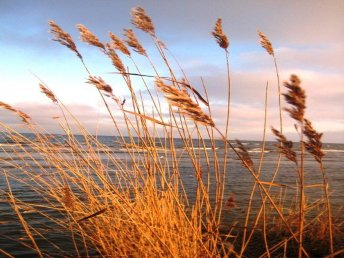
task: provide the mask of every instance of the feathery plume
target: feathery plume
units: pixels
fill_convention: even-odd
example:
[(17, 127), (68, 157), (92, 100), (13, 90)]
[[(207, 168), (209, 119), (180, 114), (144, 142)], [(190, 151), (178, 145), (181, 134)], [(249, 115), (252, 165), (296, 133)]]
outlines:
[(260, 38), (260, 43), (263, 48), (269, 53), (267, 54), (274, 56), (274, 50), (271, 43), (264, 33), (260, 31), (258, 31), (258, 34)]
[(105, 51), (105, 47), (93, 33), (89, 31), (87, 27), (81, 24), (78, 24), (77, 27), (80, 33), (80, 37), (81, 41), (88, 43), (88, 44), (99, 48), (104, 51)]
[(254, 171), (254, 165), (252, 160), (247, 150), (241, 142), (242, 141), (236, 140), (236, 142), (238, 145), (239, 150), (238, 152), (240, 156), (244, 167), (246, 167), (251, 170)]
[(17, 112), (17, 110), (10, 105), (1, 101), (0, 102), (0, 107), (2, 107), (4, 109), (8, 110), (12, 112)]
[(61, 29), (55, 22), (55, 21), (52, 20), (48, 22), (48, 23), (50, 27), (50, 31), (49, 31), (53, 36), (53, 40), (56, 41), (65, 46), (71, 50), (76, 53), (77, 56), (81, 59), (83, 58), (77, 49), (77, 48), (74, 42), (69, 34)]
[(53, 103), (57, 103), (58, 102), (57, 99), (52, 91), (43, 85), (44, 84), (39, 83), (40, 88), (42, 93), (44, 93)]
[(212, 34), (215, 38), (219, 46), (227, 51), (227, 49), (229, 45), (229, 41), (227, 37), (223, 32), (222, 27), (222, 19), (220, 18), (218, 18), (216, 23), (215, 25), (214, 32), (213, 30)]
[(85, 82), (91, 84), (95, 86), (100, 90), (110, 95), (113, 95), (111, 86), (106, 83), (101, 77), (91, 76), (89, 76), (88, 80)]
[(111, 46), (115, 49), (120, 51), (124, 54), (128, 56), (132, 55), (131, 54), (129, 50), (126, 45), (125, 45), (121, 39), (111, 32), (109, 32), (109, 36), (111, 40)]
[(18, 115), (24, 123), (29, 124), (30, 122), (31, 117), (25, 113), (19, 110), (17, 110), (17, 113)]
[(292, 141), (287, 140), (285, 136), (275, 128), (271, 127), (271, 129), (273, 133), (277, 138), (277, 141), (281, 144), (276, 145), (280, 152), (285, 155), (285, 157), (296, 164), (297, 164), (296, 153), (296, 152), (292, 150), (293, 145)]
[(308, 119), (304, 119), (304, 128), (303, 132), (306, 137), (307, 137), (307, 141), (304, 142), (306, 150), (311, 154), (312, 154), (316, 161), (320, 163), (321, 162), (324, 155), (325, 155), (323, 151), (322, 150), (322, 143), (321, 139), (323, 134), (318, 132), (313, 128), (312, 124)]
[(188, 88), (189, 89), (195, 94), (196, 94), (199, 100), (203, 102), (206, 106), (209, 106), (209, 104), (195, 88), (188, 83), (185, 79), (186, 78), (182, 78), (182, 80), (181, 81), (177, 81), (173, 80), (174, 81), (179, 84), (180, 84), (184, 87)]
[(157, 87), (164, 95), (170, 105), (179, 108), (179, 113), (185, 115), (190, 118), (196, 122), (213, 127), (215, 126), (213, 120), (206, 114), (202, 110), (199, 105), (192, 100), (188, 94), (186, 90), (179, 90), (169, 85), (167, 85), (163, 82), (161, 80), (157, 79), (155, 83)]
[(19, 110), (12, 107), (12, 106), (1, 101), (0, 102), (0, 107), (17, 114), (21, 119), (24, 123), (29, 124), (30, 122), (31, 117), (25, 113)]
[(151, 36), (155, 36), (155, 31), (153, 23), (150, 17), (146, 14), (144, 9), (140, 7), (136, 7), (131, 10), (131, 14), (132, 18), (131, 21), (133, 25), (145, 32), (150, 34)]
[(67, 186), (66, 185), (63, 189), (64, 193), (63, 194), (63, 202), (66, 207), (70, 209), (72, 209), (74, 205), (72, 192), (70, 188)]
[(111, 46), (110, 44), (106, 44), (106, 50), (107, 56), (111, 59), (113, 64), (120, 73), (125, 74), (126, 72), (125, 68), (121, 60), (115, 51)]
[(305, 103), (306, 99), (305, 91), (300, 87), (300, 83), (301, 83), (300, 79), (295, 75), (291, 75), (290, 79), (290, 83), (285, 81), (284, 86), (289, 89), (287, 93), (283, 94), (284, 98), (285, 97), (286, 102), (293, 106), (290, 108), (284, 108), (290, 115), (293, 118), (301, 123), (302, 123), (304, 116), (306, 105)]
[(138, 53), (142, 55), (147, 56), (147, 54), (145, 50), (142, 46), (138, 41), (138, 40), (135, 35), (132, 29), (124, 29), (124, 36), (125, 36), (128, 38), (124, 41)]
[(234, 194), (232, 193), (228, 198), (224, 206), (225, 209), (228, 210), (229, 210), (236, 207), (236, 202)]

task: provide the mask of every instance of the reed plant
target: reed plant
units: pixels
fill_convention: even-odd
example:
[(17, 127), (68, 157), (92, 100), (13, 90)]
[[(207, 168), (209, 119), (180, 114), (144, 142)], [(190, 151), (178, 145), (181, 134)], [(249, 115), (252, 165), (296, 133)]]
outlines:
[[(16, 215), (25, 235), (23, 239), (14, 239), (7, 235), (8, 241), (18, 241), (23, 247), (31, 249), (40, 257), (60, 256), (94, 257), (139, 257), (144, 256), (167, 257), (248, 257), (275, 257), (282, 254), (284, 258), (297, 249), (298, 257), (310, 257), (310, 248), (304, 241), (307, 234), (321, 224), (324, 235), (323, 240), (329, 242), (327, 253), (332, 257), (342, 250), (334, 250), (335, 227), (331, 208), (329, 186), (323, 163), (321, 135), (305, 117), (305, 94), (296, 75), (292, 75), (290, 81), (284, 84), (287, 90), (283, 95), (289, 106), (285, 110), (295, 120), (300, 131), (300, 153), (295, 151), (292, 144), (283, 133), (280, 79), (274, 50), (271, 43), (263, 33), (259, 32), (262, 45), (273, 58), (277, 76), (280, 124), (279, 130), (271, 128), (278, 141), (277, 149), (280, 153), (276, 161), (277, 166), (270, 181), (261, 179), (265, 148), (268, 83), (266, 87), (265, 108), (265, 120), (262, 136), (261, 152), (257, 164), (243, 144), (230, 138), (231, 100), (231, 83), (229, 63), (229, 40), (223, 31), (221, 18), (217, 20), (212, 34), (224, 52), (227, 75), (227, 106), (225, 131), (221, 131), (212, 115), (212, 109), (205, 85), (203, 93), (191, 84), (182, 67), (175, 68), (169, 58), (175, 58), (157, 35), (154, 24), (142, 7), (132, 9), (132, 24), (150, 38), (165, 67), (157, 67), (135, 33), (134, 29), (123, 29), (123, 39), (113, 33), (109, 32), (109, 42), (103, 43), (84, 25), (77, 25), (82, 41), (95, 48), (110, 61), (114, 69), (113, 76), (121, 76), (131, 98), (125, 99), (116, 94), (116, 90), (101, 77), (93, 73), (86, 63), (86, 59), (70, 35), (53, 21), (48, 22), (53, 39), (75, 53), (87, 73), (86, 83), (95, 87), (113, 124), (114, 142), (121, 147), (125, 158), (102, 142), (99, 136), (92, 135), (44, 82), (39, 82), (40, 89), (52, 102), (62, 115), (58, 122), (64, 133), (64, 137), (48, 133), (31, 119), (29, 115), (6, 103), (0, 101), (0, 106), (19, 117), (34, 137), (30, 137), (1, 122), (2, 137), (15, 145), (0, 147), (5, 156), (0, 158), (1, 164), (7, 165), (2, 170), (2, 176), (6, 182), (1, 191)], [(225, 211), (235, 208), (235, 196), (226, 194), (230, 165), (236, 159), (242, 163), (244, 172), (250, 174), (253, 183), (243, 225), (224, 225)], [(304, 179), (304, 158), (306, 151), (310, 153), (319, 165), (324, 180), (320, 183), (326, 197), (311, 204), (307, 202), (305, 188), (310, 187)], [(275, 181), (283, 157), (290, 161), (295, 167), (299, 180), (295, 186)], [(186, 190), (182, 162), (190, 164), (195, 188)], [(17, 183), (28, 188), (40, 202), (35, 202), (13, 191)], [(50, 238), (51, 231), (71, 240), (71, 247), (67, 250)], [(136, 61), (138, 55), (145, 59), (153, 74), (142, 74), (143, 69)], [(288, 188), (297, 189), (292, 204), (287, 204), (283, 197)], [(134, 78), (140, 79), (149, 99), (144, 100)], [(252, 202), (258, 202), (259, 209), (252, 215)], [(306, 214), (311, 211), (317, 214), (308, 222)], [(12, 257), (10, 252), (0, 247), (0, 253)], [(183, 150), (177, 147), (176, 138), (183, 143)], [(41, 219), (36, 220), (29, 214), (34, 214)], [(49, 248), (44, 248), (43, 242), (49, 243)], [(217, 147), (222, 144), (223, 150)], [(255, 254), (249, 253), (257, 249)]]

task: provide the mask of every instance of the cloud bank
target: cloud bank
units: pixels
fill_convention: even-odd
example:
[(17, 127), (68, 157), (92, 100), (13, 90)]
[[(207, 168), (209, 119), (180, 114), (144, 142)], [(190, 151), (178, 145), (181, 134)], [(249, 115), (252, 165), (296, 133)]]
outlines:
[[(344, 109), (342, 102), (344, 95), (344, 45), (343, 16), (344, 2), (339, 0), (330, 2), (318, 1), (245, 1), (245, 3), (236, 1), (159, 1), (158, 5), (150, 1), (125, 1), (119, 2), (107, 1), (60, 1), (52, 2), (40, 0), (28, 1), (1, 1), (0, 6), (0, 100), (19, 107), (34, 117), (36, 122), (52, 132), (60, 132), (59, 126), (51, 121), (51, 117), (56, 115), (57, 111), (39, 92), (37, 74), (70, 107), (90, 131), (108, 134), (113, 134), (112, 125), (95, 90), (85, 83), (87, 75), (73, 53), (51, 41), (51, 37), (48, 33), (47, 21), (53, 19), (74, 37), (80, 50), (85, 56), (85, 61), (95, 75), (103, 76), (111, 85), (118, 96), (128, 99), (129, 94), (123, 85), (123, 81), (112, 74), (113, 70), (109, 61), (98, 51), (79, 42), (75, 24), (81, 23), (86, 25), (103, 41), (107, 41), (107, 34), (110, 30), (121, 37), (123, 28), (131, 27), (129, 13), (131, 8), (138, 5), (143, 6), (152, 18), (159, 36), (177, 58), (195, 88), (203, 93), (201, 77), (206, 84), (215, 122), (223, 129), (225, 119), (227, 87), (224, 52), (217, 46), (210, 33), (218, 16), (222, 17), (224, 30), (230, 40), (230, 59), (232, 86), (231, 131), (234, 138), (259, 140), (262, 136), (264, 114), (265, 88), (268, 82), (268, 98), (267, 125), (278, 125), (278, 101), (276, 77), (272, 60), (258, 44), (257, 30), (262, 30), (272, 42), (275, 49), (281, 80), (287, 80), (292, 73), (298, 74), (307, 93), (307, 115), (318, 130), (324, 132), (324, 141), (333, 142), (344, 142)], [(149, 38), (138, 32), (139, 37), (162, 75), (169, 74), (155, 51)], [(0, 110), (1, 121), (18, 127), (18, 120), (6, 111)], [(135, 57), (143, 73), (154, 74), (146, 60), (136, 56)], [(290, 131), (291, 138), (296, 139), (297, 135), (293, 132), (293, 121), (284, 115), (286, 131)], [(140, 90), (144, 97), (146, 92), (140, 80), (132, 78), (137, 94)], [(135, 66), (129, 65), (130, 71), (135, 71)], [(177, 72), (178, 79), (183, 76), (181, 72)], [(172, 61), (176, 71), (180, 68)], [(148, 86), (153, 87), (151, 79)]]

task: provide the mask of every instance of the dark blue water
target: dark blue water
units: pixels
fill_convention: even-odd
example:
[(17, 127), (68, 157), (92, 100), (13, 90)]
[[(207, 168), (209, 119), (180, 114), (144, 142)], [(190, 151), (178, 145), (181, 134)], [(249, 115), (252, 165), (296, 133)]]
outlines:
[[(73, 257), (77, 255), (76, 248), (82, 249), (83, 243), (77, 239), (75, 246), (71, 241), (71, 234), (69, 230), (34, 212), (20, 202), (26, 202), (44, 206), (45, 201), (38, 193), (33, 190), (30, 176), (44, 176), (40, 171), (44, 170), (47, 177), (47, 172), (56, 172), (45, 159), (43, 154), (37, 148), (33, 148), (26, 140), (20, 141), (14, 141), (6, 135), (0, 135), (0, 198), (0, 248), (18, 257), (35, 257), (35, 252), (24, 244), (31, 244), (9, 203), (7, 185), (4, 174), (8, 176), (13, 194), (18, 199), (17, 203), (21, 209), (22, 214), (32, 227), (45, 227), (45, 236), (49, 241), (43, 240), (37, 235), (37, 244), (53, 256)], [(254, 180), (251, 174), (245, 169), (232, 150), (228, 150), (228, 165), (225, 177), (225, 198), (234, 198), (234, 207), (223, 210), (223, 225), (242, 225)], [(335, 216), (339, 221), (344, 219), (341, 209), (343, 205), (344, 193), (344, 144), (324, 144), (324, 166), (330, 186), (332, 208)], [(293, 163), (282, 157), (279, 171), (275, 179), (275, 183), (281, 186), (271, 188), (272, 195), (287, 207), (292, 205), (295, 201), (295, 186), (298, 181), (298, 177)], [(109, 160), (109, 155), (129, 166), (131, 161), (127, 148), (123, 145), (118, 137), (100, 136), (96, 138), (103, 146), (98, 145), (96, 154), (109, 170), (115, 170), (116, 166)], [(180, 139), (174, 139), (173, 145), (177, 155), (179, 172), (191, 204), (194, 200), (197, 189), (197, 183), (194, 165), (190, 161), (189, 157), (184, 149), (185, 145)], [(201, 176), (205, 179), (209, 172), (211, 185), (210, 187), (211, 199), (215, 201), (215, 180), (214, 161), (209, 140), (205, 140), (205, 145), (209, 148), (207, 157), (200, 148), (199, 141), (192, 141), (194, 153), (200, 157), (198, 165), (202, 172)], [(267, 142), (265, 147), (264, 158), (261, 166), (260, 179), (267, 182), (271, 181), (277, 165), (278, 155), (275, 142)], [(310, 186), (322, 183), (322, 174), (318, 164), (311, 155), (305, 154), (305, 175), (306, 185)], [(72, 161), (75, 157), (71, 148), (68, 144), (67, 137), (62, 135), (54, 135), (49, 138), (51, 145), (58, 148), (59, 158)], [(258, 171), (258, 165), (261, 154), (262, 143), (253, 141), (242, 141), (254, 164), (255, 171)], [(321, 187), (308, 187), (306, 191), (308, 205), (324, 196)], [(43, 206), (41, 209), (44, 214), (57, 219), (64, 218), (64, 213)], [(216, 150), (221, 167), (225, 150), (223, 141), (216, 141)], [(255, 194), (252, 209), (253, 216), (262, 202), (258, 189)], [(87, 154), (88, 148), (83, 136), (76, 136), (77, 143)], [(170, 143), (156, 140), (156, 147), (165, 146), (170, 149)], [(162, 161), (171, 154), (161, 150), (160, 157)], [(33, 142), (37, 142), (36, 136), (28, 134), (24, 135)], [(141, 144), (136, 138), (137, 147)], [(51, 147), (52, 154), (57, 150)], [(298, 154), (298, 146), (294, 146)], [(95, 146), (94, 142), (88, 145)], [(205, 162), (208, 157), (209, 163)], [(125, 138), (128, 143), (129, 138)], [(22, 170), (18, 169), (18, 165)], [(312, 216), (312, 212), (308, 216)]]

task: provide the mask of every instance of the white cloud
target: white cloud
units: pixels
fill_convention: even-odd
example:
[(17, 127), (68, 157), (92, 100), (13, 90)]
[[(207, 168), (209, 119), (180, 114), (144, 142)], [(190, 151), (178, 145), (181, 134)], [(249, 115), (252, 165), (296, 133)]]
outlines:
[[(203, 96), (204, 94), (200, 77), (203, 76), (213, 109), (214, 120), (223, 128), (226, 115), (226, 107), (227, 85), (224, 54), (222, 49), (218, 49), (210, 33), (217, 17), (223, 17), (223, 26), (231, 41), (230, 53), (232, 88), (232, 111), (231, 124), (233, 136), (249, 139), (260, 139), (263, 125), (265, 93), (265, 84), (269, 81), (268, 102), (268, 125), (278, 125), (278, 102), (276, 78), (272, 58), (258, 45), (257, 29), (264, 31), (274, 46), (280, 71), (281, 81), (288, 79), (291, 73), (298, 74), (307, 93), (307, 115), (319, 129), (325, 133), (324, 139), (331, 141), (343, 140), (344, 130), (342, 125), (344, 114), (342, 102), (344, 95), (344, 48), (342, 44), (344, 40), (344, 31), (340, 29), (344, 21), (342, 13), (343, 1), (333, 1), (329, 4), (322, 1), (297, 1), (273, 2), (266, 0), (243, 3), (232, 1), (203, 2), (189, 1), (162, 1), (158, 6), (149, 1), (134, 1), (119, 3), (98, 3), (94, 5), (89, 0), (79, 12), (74, 11), (79, 7), (76, 3), (60, 1), (53, 4), (43, 0), (32, 3), (23, 3), (20, 9), (13, 3), (2, 3), (0, 10), (0, 51), (2, 55), (0, 66), (2, 73), (0, 80), (0, 100), (20, 107), (52, 130), (57, 130), (49, 118), (56, 113), (47, 99), (39, 92), (37, 80), (30, 74), (29, 69), (41, 77), (64, 103), (68, 104), (89, 128), (100, 126), (105, 134), (114, 132), (111, 123), (104, 113), (103, 105), (96, 90), (84, 83), (87, 75), (75, 55), (63, 47), (51, 41), (47, 25), (48, 19), (54, 19), (67, 31), (71, 33), (85, 57), (85, 61), (94, 75), (101, 75), (113, 88), (116, 95), (127, 98), (127, 105), (129, 106), (128, 90), (122, 80), (109, 73), (113, 71), (109, 61), (99, 51), (79, 42), (77, 33), (74, 27), (77, 23), (84, 23), (102, 40), (106, 40), (109, 29), (120, 36), (122, 29), (130, 24), (130, 8), (139, 4), (146, 8), (155, 23), (158, 34), (171, 48), (188, 74), (193, 85)], [(160, 57), (155, 55), (149, 38), (138, 32), (137, 34), (147, 49), (160, 74), (168, 74), (165, 66)], [(147, 100), (147, 93), (139, 78), (133, 78), (133, 84), (137, 93), (141, 89), (147, 110), (151, 110), (152, 106)], [(147, 60), (134, 54), (142, 73), (155, 74)], [(1, 110), (2, 120), (18, 123), (9, 114)], [(293, 128), (293, 121), (286, 118), (286, 128)], [(128, 64), (131, 72), (136, 71), (132, 64)], [(148, 80), (151, 88), (153, 80)], [(180, 70), (176, 75), (181, 76)]]

